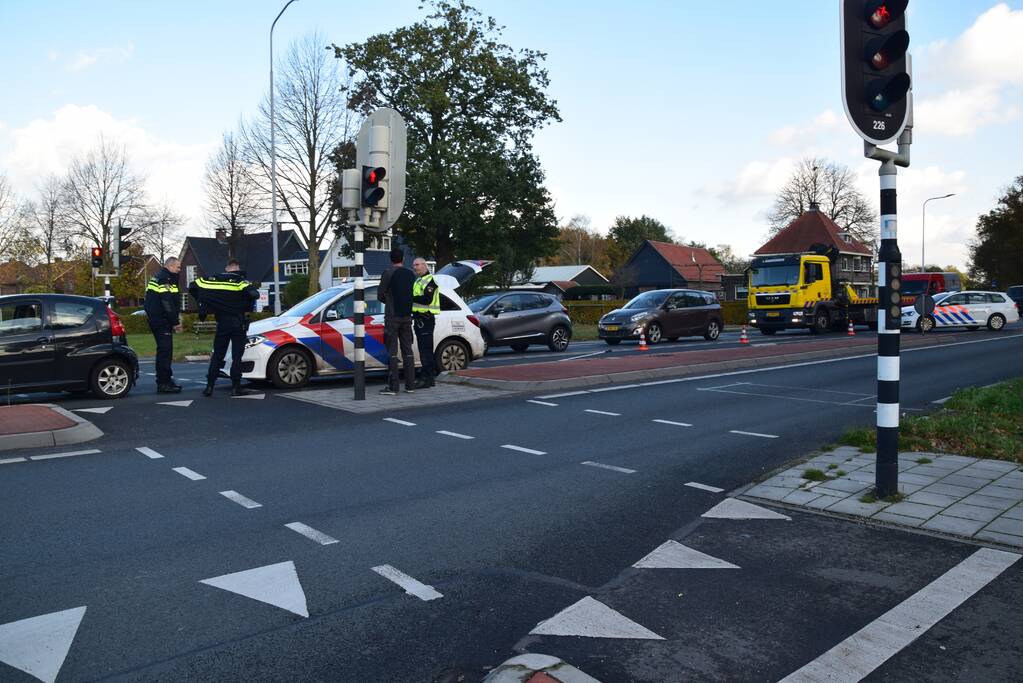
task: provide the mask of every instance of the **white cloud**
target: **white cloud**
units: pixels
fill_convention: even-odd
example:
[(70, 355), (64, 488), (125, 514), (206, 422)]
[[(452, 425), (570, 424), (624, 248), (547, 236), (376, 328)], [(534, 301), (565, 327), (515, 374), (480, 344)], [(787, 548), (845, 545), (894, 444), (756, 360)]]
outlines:
[(201, 183), (206, 160), (218, 142), (186, 145), (158, 139), (132, 119), (118, 119), (95, 106), (64, 105), (51, 118), (33, 120), (23, 127), (0, 132), (0, 148), (8, 151), (2, 166), (6, 168), (12, 183), (20, 193), (30, 194), (39, 180), (50, 174), (62, 175), (66, 172), (71, 159), (93, 147), (101, 134), (111, 141), (124, 145), (130, 162), (135, 170), (146, 176), (149, 195), (153, 199), (165, 199), (180, 213), (190, 220), (185, 224), (198, 225), (203, 199)]
[(50, 63), (58, 61), (60, 57), (60, 52), (56, 50), (52, 49), (48, 51), (47, 58)]
[(798, 141), (804, 143), (808, 140), (812, 140), (822, 135), (826, 136), (833, 133), (846, 130), (844, 116), (840, 117), (833, 111), (828, 109), (807, 122), (797, 126), (793, 125), (786, 126), (771, 133), (768, 138), (770, 144), (778, 146), (790, 146)]
[[(101, 61), (114, 63), (126, 61), (131, 58), (134, 52), (134, 44), (129, 44), (124, 47), (107, 47), (89, 51), (81, 51), (69, 61), (66, 67), (69, 72), (82, 72)], [(51, 62), (58, 53), (51, 51)]]
[(758, 200), (776, 194), (788, 179), (795, 168), (797, 161), (789, 157), (783, 157), (771, 162), (757, 160), (746, 163), (734, 178), (725, 182), (711, 184), (704, 187), (700, 192), (715, 195), (726, 201), (739, 201)]
[(918, 133), (960, 137), (971, 136), (984, 126), (1011, 122), (1020, 116), (1020, 107), (1013, 103), (1006, 104), (996, 88), (989, 86), (980, 86), (963, 90), (957, 89), (947, 91), (938, 96), (922, 100), (915, 105), (914, 120), (914, 128)]

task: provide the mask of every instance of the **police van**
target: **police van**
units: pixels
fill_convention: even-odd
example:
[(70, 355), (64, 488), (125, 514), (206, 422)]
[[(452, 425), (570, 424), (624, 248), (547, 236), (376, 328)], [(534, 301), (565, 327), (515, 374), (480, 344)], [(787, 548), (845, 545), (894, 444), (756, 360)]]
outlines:
[(971, 330), (986, 326), (991, 330), (996, 331), (1003, 329), (1005, 325), (1019, 321), (1019, 313), (1013, 301), (1005, 293), (984, 291), (964, 291), (939, 294), (933, 298), (934, 307), (932, 312), (921, 315), (915, 306), (902, 307), (901, 327), (926, 333), (938, 328), (964, 327)]

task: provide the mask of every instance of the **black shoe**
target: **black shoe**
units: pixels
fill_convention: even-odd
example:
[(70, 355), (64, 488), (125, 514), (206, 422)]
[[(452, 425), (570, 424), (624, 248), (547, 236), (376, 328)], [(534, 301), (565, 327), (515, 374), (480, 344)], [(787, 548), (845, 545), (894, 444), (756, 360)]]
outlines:
[(157, 393), (180, 393), (182, 389), (180, 385), (166, 384), (161, 384), (157, 386)]
[(418, 389), (426, 389), (431, 388), (435, 386), (435, 382), (433, 378), (428, 379), (424, 378), (416, 381), (415, 387)]
[(382, 395), (386, 395), (395, 396), (399, 393), (397, 390), (388, 387), (383, 389), (378, 392)]
[(406, 385), (405, 389), (405, 393), (415, 393), (416, 388), (417, 387), (413, 386)]
[(239, 396), (244, 396), (253, 394), (254, 392), (250, 390), (242, 388), (241, 386), (234, 386), (232, 389), (232, 396), (236, 397)]
[(170, 386), (174, 387), (179, 391), (183, 388), (182, 385), (178, 384), (172, 380), (167, 384)]
[(207, 383), (207, 384), (202, 392), (203, 397), (208, 397), (212, 396), (214, 385), (213, 383)]

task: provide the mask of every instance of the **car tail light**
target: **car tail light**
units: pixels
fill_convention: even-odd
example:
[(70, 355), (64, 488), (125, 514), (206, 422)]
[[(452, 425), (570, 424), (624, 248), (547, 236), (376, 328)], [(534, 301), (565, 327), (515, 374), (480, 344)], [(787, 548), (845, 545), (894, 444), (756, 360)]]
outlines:
[(121, 337), (125, 336), (125, 329), (120, 319), (114, 311), (107, 305), (107, 313), (111, 328), (111, 334), (115, 337)]
[(468, 315), (467, 317), (468, 321), (474, 325), (479, 328), (480, 326), (480, 322), (477, 316), (473, 315)]

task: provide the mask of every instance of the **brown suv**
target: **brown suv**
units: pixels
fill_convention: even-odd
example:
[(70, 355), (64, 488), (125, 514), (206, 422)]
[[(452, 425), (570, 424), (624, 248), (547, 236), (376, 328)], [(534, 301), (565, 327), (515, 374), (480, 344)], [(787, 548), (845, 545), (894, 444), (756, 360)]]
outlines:
[(598, 325), (598, 336), (610, 345), (617, 345), (624, 339), (638, 339), (644, 330), (647, 343), (655, 344), (666, 338), (672, 342), (683, 336), (703, 335), (707, 340), (717, 340), (722, 329), (722, 316), (721, 307), (714, 294), (705, 291), (673, 289), (643, 292), (627, 303), (623, 308), (612, 311), (601, 318)]

